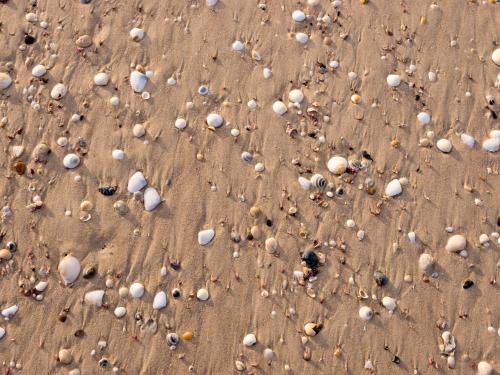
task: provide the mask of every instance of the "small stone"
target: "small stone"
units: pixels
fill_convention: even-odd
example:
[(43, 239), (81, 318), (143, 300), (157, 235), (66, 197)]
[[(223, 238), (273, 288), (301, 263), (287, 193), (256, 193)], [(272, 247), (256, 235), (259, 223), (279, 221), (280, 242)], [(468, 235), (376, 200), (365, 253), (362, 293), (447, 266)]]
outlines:
[(126, 287), (120, 287), (118, 293), (119, 291), (119, 296), (122, 298), (124, 298), (128, 296), (129, 294), (129, 289)]
[(191, 341), (193, 339), (194, 335), (194, 333), (190, 331), (188, 331), (184, 332), (181, 336), (181, 339), (184, 341)]
[(417, 116), (418, 121), (423, 125), (424, 125), (428, 124), (431, 120), (431, 116), (428, 113), (424, 112), (420, 112)]
[(306, 262), (307, 267), (311, 269), (316, 269), (319, 265), (319, 259), (315, 252), (312, 250), (306, 250), (302, 256), (302, 261)]
[(144, 39), (145, 34), (143, 29), (138, 28), (134, 28), (130, 30), (129, 34), (131, 39), (136, 42), (139, 42)]

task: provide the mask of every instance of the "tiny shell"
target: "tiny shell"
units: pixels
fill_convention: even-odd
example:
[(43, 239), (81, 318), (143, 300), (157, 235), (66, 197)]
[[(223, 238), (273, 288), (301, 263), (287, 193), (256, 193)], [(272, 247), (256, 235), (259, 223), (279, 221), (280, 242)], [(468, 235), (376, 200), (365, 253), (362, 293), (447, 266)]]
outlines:
[(131, 39), (136, 42), (139, 42), (144, 38), (145, 34), (143, 29), (138, 28), (134, 28), (130, 30), (129, 34)]
[(65, 85), (61, 83), (58, 83), (52, 88), (51, 93), (51, 97), (56, 100), (59, 100), (63, 98), (67, 93), (67, 89)]
[(386, 187), (385, 191), (385, 195), (389, 196), (390, 197), (396, 196), (402, 193), (402, 187), (400, 182), (398, 179), (394, 179), (390, 181)]
[(49, 155), (51, 151), (49, 146), (43, 143), (41, 143), (36, 145), (33, 151), (33, 157), (34, 161), (39, 162), (44, 162), (48, 159), (48, 155)]
[(348, 164), (347, 160), (343, 157), (339, 156), (335, 156), (328, 160), (327, 166), (328, 170), (332, 173), (336, 175), (340, 175), (346, 171)]
[(304, 96), (303, 92), (299, 89), (294, 89), (289, 92), (289, 100), (290, 102), (299, 104), (303, 101), (304, 97)]
[(367, 321), (371, 320), (373, 316), (373, 311), (370, 307), (364, 306), (362, 306), (359, 310), (359, 316), (362, 320)]
[(130, 193), (135, 193), (139, 191), (148, 184), (142, 172), (138, 171), (137, 170), (129, 179), (127, 189)]
[(272, 361), (274, 357), (274, 353), (272, 349), (268, 348), (265, 348), (263, 352), (263, 357), (267, 362), (271, 362)]
[(155, 296), (153, 302), (153, 307), (155, 310), (159, 310), (164, 308), (167, 304), (167, 297), (165, 292), (163, 291), (159, 291)]
[(327, 184), (327, 182), (325, 178), (320, 174), (315, 174), (311, 177), (310, 181), (312, 185), (316, 188), (324, 188)]
[(241, 159), (246, 162), (249, 163), (253, 160), (253, 158), (252, 154), (246, 151), (243, 151), (241, 155)]
[(254, 168), (256, 172), (260, 172), (259, 173), (264, 171), (265, 169), (265, 168), (264, 164), (259, 162), (259, 163), (256, 164)]
[(123, 151), (119, 149), (116, 149), (112, 151), (112, 155), (113, 159), (118, 160), (123, 160), (125, 155), (124, 151)]
[(151, 211), (155, 209), (161, 202), (161, 198), (157, 190), (151, 187), (147, 187), (144, 193), (144, 206), (146, 211)]
[(279, 116), (281, 116), (287, 112), (287, 108), (285, 104), (281, 101), (275, 101), (272, 106), (273, 112)]
[(178, 345), (179, 341), (179, 338), (177, 334), (175, 333), (168, 333), (166, 338), (167, 342), (167, 343), (170, 347), (174, 347), (174, 348)]
[(39, 281), (35, 286), (35, 290), (39, 292), (41, 292), (45, 291), (48, 285), (48, 282), (43, 281)]
[(417, 116), (418, 121), (423, 125), (428, 124), (431, 120), (431, 115), (425, 112), (420, 112)]
[(203, 288), (202, 288), (197, 291), (197, 299), (201, 301), (205, 301), (209, 299), (209, 293), (207, 289)]
[(491, 57), (493, 62), (498, 66), (500, 67), (500, 48), (498, 48), (494, 50)]
[(461, 135), (461, 139), (462, 143), (466, 145), (471, 148), (473, 148), (475, 143), (475, 139), (470, 135), (464, 133), (462, 134)]
[(308, 42), (309, 38), (307, 34), (301, 32), (297, 32), (295, 36), (296, 41), (301, 44), (306, 44)]
[(135, 70), (131, 73), (130, 78), (130, 83), (132, 88), (134, 92), (139, 93), (143, 91), (145, 87), (148, 80), (147, 76), (144, 74), (136, 70)]
[(102, 72), (98, 73), (94, 76), (94, 84), (98, 86), (105, 86), (107, 85), (109, 81), (109, 77), (106, 73)]
[(292, 14), (292, 19), (296, 22), (301, 22), (305, 20), (306, 18), (306, 17), (303, 11), (299, 10), (294, 10)]
[(67, 255), (59, 261), (58, 270), (63, 281), (65, 285), (71, 284), (71, 283), (75, 282), (79, 275), (81, 267), (79, 260), (75, 257), (71, 255)]
[(215, 231), (212, 229), (205, 229), (207, 230), (203, 230), (198, 233), (198, 241), (200, 245), (204, 246), (211, 242), (215, 236)]
[(389, 74), (386, 79), (387, 83), (390, 87), (397, 87), (400, 85), (401, 81), (400, 76), (396, 74)]
[(232, 43), (232, 47), (233, 51), (239, 52), (243, 51), (244, 47), (244, 45), (241, 41), (237, 40)]
[(318, 327), (319, 326), (315, 323), (306, 323), (304, 327), (304, 332), (309, 336), (314, 336), (319, 332)]
[(133, 128), (132, 127), (132, 132), (134, 136), (135, 137), (139, 138), (145, 135), (146, 131), (144, 126), (141, 124), (135, 124)]
[(484, 141), (482, 145), (483, 150), (487, 151), (488, 152), (497, 152), (500, 148), (500, 140), (497, 138), (489, 138)]
[(393, 298), (386, 296), (384, 298), (383, 296), (382, 302), (383, 306), (389, 311), (391, 312), (395, 310), (396, 308), (396, 300)]
[(141, 298), (144, 294), (144, 287), (141, 283), (135, 282), (129, 287), (129, 293), (131, 297), (136, 298)]
[(78, 155), (71, 153), (65, 156), (63, 160), (63, 165), (68, 169), (73, 169), (77, 167), (80, 163), (80, 158)]
[(452, 145), (450, 141), (446, 139), (439, 139), (436, 144), (436, 146), (440, 151), (444, 153), (448, 153), (451, 152), (452, 148)]
[(175, 122), (175, 128), (181, 130), (185, 128), (186, 128), (187, 124), (186, 120), (182, 118), (177, 118)]
[(408, 234), (408, 238), (411, 243), (415, 243), (416, 241), (416, 236), (415, 232), (409, 232)]
[(82, 48), (86, 48), (92, 45), (92, 38), (88, 35), (83, 35), (79, 37), (75, 42), (76, 46)]
[(248, 347), (250, 347), (256, 344), (257, 340), (255, 335), (253, 334), (247, 334), (243, 339), (243, 344)]
[(4, 72), (0, 72), (0, 90), (3, 90), (9, 88), (12, 83), (12, 79), (8, 74)]
[(125, 307), (116, 307), (114, 311), (114, 315), (118, 318), (124, 317), (127, 311)]
[(32, 75), (35, 77), (39, 78), (46, 74), (47, 71), (44, 65), (39, 64), (39, 65), (34, 66), (32, 70)]
[(266, 79), (267, 80), (271, 78), (272, 73), (271, 69), (267, 68), (264, 68), (263, 71), (263, 75), (264, 79)]
[(218, 0), (206, 0), (206, 3), (208, 7), (214, 7), (218, 2)]
[(434, 264), (434, 259), (430, 254), (424, 253), (420, 255), (418, 263), (419, 267), (419, 269), (423, 272), (428, 274), (432, 273), (432, 271)]
[(445, 250), (450, 253), (456, 253), (461, 251), (465, 249), (466, 245), (466, 239), (463, 235), (457, 234), (458, 235), (454, 235), (449, 238), (445, 247)]
[(299, 177), (298, 180), (299, 183), (302, 188), (306, 190), (309, 190), (313, 185), (311, 181), (303, 177)]
[(102, 302), (104, 295), (105, 291), (103, 290), (95, 290), (86, 293), (84, 299), (86, 303), (94, 305), (98, 307), (102, 307)]
[(224, 120), (222, 116), (218, 114), (214, 113), (210, 113), (207, 117), (206, 120), (207, 124), (215, 128), (219, 128), (223, 124)]
[[(477, 371), (478, 369), (477, 375), (489, 375), (493, 374), (493, 368), (489, 363), (485, 361), (480, 361), (477, 366)], [(497, 65), (499, 65), (500, 67), (500, 62), (499, 60)], [(498, 49), (495, 51), (499, 51)]]
[(361, 96), (357, 94), (353, 94), (351, 97), (351, 102), (355, 104), (359, 104), (361, 101)]
[(193, 339), (194, 335), (194, 333), (190, 331), (188, 331), (184, 332), (181, 336), (181, 339), (184, 341), (191, 341)]
[(278, 244), (277, 240), (273, 237), (272, 237), (265, 239), (265, 247), (266, 251), (270, 253), (274, 253), (277, 250)]

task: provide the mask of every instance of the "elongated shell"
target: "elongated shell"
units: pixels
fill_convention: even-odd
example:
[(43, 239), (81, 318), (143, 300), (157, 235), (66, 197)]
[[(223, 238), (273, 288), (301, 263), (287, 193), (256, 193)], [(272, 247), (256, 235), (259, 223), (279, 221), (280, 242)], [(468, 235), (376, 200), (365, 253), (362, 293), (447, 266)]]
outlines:
[(59, 272), (64, 284), (67, 285), (72, 283), (76, 281), (80, 273), (81, 267), (79, 260), (75, 257), (71, 255), (67, 255), (59, 261), (58, 270)]
[(327, 185), (327, 182), (325, 178), (320, 174), (314, 174), (311, 178), (310, 180), (313, 186), (318, 189), (323, 188)]
[(144, 202), (145, 210), (147, 211), (151, 211), (155, 209), (161, 202), (161, 198), (157, 190), (151, 187), (149, 187), (145, 190), (144, 195)]

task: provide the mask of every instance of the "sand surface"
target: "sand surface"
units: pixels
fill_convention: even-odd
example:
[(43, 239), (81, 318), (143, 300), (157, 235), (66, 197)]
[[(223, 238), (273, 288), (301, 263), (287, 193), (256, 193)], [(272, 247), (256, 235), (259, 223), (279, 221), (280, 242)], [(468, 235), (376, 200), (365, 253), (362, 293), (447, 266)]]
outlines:
[[(8, 72), (15, 82), (0, 94), (0, 117), (7, 117), (0, 130), (1, 205), (13, 210), (1, 221), (2, 247), (14, 240), (18, 247), (11, 260), (0, 262), (0, 309), (16, 304), (20, 309), (12, 319), (0, 323), (7, 333), (0, 341), (0, 361), (7, 368), (12, 360), (21, 366), (9, 370), (14, 374), (67, 374), (76, 367), (85, 375), (119, 370), (123, 374), (236, 374), (235, 361), (243, 361), (249, 374), (361, 374), (370, 359), (377, 374), (475, 374), (482, 359), (500, 371), (500, 292), (494, 282), (499, 272), (498, 241), (490, 234), (497, 231), (500, 212), (499, 155), (480, 148), (491, 130), (499, 129), (498, 104), (487, 106), (486, 94), (500, 101), (495, 81), (500, 70), (490, 59), (500, 34), (500, 5), (462, 1), (408, 1), (374, 0), (365, 5), (356, 0), (344, 0), (338, 10), (326, 0), (315, 8), (304, 1), (261, 0), (221, 0), (212, 10), (201, 0), (94, 1), (84, 5), (75, 0), (39, 0), (35, 7), (28, 1), (12, 0), (0, 5), (0, 71)], [(160, 206), (150, 212), (126, 190), (128, 178), (138, 169), (163, 198)], [(83, 266), (95, 265), (98, 274), (65, 287), (56, 269), (61, 258), (70, 252)], [(300, 252), (313, 248), (327, 257), (314, 282), (299, 285), (292, 272), (302, 270)], [(296, 180), (317, 172), (346, 193), (341, 196), (303, 190)], [(366, 169), (339, 177), (328, 172), (327, 162), (334, 154), (366, 162)], [(439, 348), (442, 331), (435, 322), (444, 323), (456, 340), (456, 370), (449, 370)], [(146, 85), (149, 101), (132, 91), (128, 78), (137, 63), (155, 73)], [(288, 101), (288, 92), (299, 87), (306, 96), (299, 110), (291, 108), (281, 118), (271, 110), (274, 100)], [(446, 252), (447, 226), (467, 238), (468, 258)], [(422, 276), (417, 260), (424, 251), (435, 257), (437, 277)], [(121, 298), (117, 290), (138, 280), (147, 290), (141, 299)], [(393, 198), (384, 197), (385, 186), (393, 178), (407, 178), (402, 194)], [(192, 331), (195, 337), (169, 350), (166, 333)], [(85, 292), (106, 289), (102, 308), (83, 303)], [(41, 280), (49, 283), (41, 301), (21, 292)], [(43, 141), (52, 151), (44, 164), (32, 160), (33, 148)], [(204, 121), (211, 111), (223, 115), (225, 124), (213, 132)], [(156, 312), (151, 304), (159, 289), (168, 293), (168, 307)], [(63, 157), (72, 151), (80, 155), (82, 164), (70, 171), (63, 166)], [(304, 323), (321, 322), (323, 329), (304, 344)], [(214, 227), (217, 236), (206, 246), (198, 245), (198, 231)], [(69, 92), (60, 100), (51, 100), (50, 89), (61, 81)], [(80, 203), (85, 199), (93, 203), (90, 221), (81, 221)], [(397, 299), (397, 309), (391, 315), (379, 302), (385, 295)], [(439, 138), (450, 139), (454, 149), (446, 155), (434, 146)], [(275, 236), (279, 245), (275, 255), (265, 253), (264, 239)], [(57, 361), (60, 348), (69, 348), (74, 360), (67, 366)], [(370, 306), (376, 315), (366, 323), (357, 316), (360, 306)], [(106, 87), (94, 86), (93, 76), (105, 71), (111, 80)], [(41, 81), (30, 74), (35, 64), (44, 64), (49, 69)], [(398, 73), (403, 81), (395, 90), (387, 86), (386, 75)], [(377, 269), (385, 273), (390, 283), (379, 288), (372, 277)], [(298, 8), (313, 18), (296, 24), (290, 16)], [(360, 187), (368, 176), (375, 181), (376, 192), (372, 196)], [(145, 30), (145, 38), (137, 43), (128, 36), (134, 26)], [(93, 39), (90, 47), (78, 49), (75, 40), (86, 33)], [(247, 333), (255, 333), (258, 344), (246, 348), (241, 342)], [(147, 128), (145, 137), (135, 138), (131, 128), (139, 122)], [(420, 125), (416, 115), (425, 109), (433, 118), (428, 125)], [(122, 216), (112, 207), (120, 199), (128, 204), (129, 212)], [(461, 132), (477, 139), (473, 150), (460, 141)], [(305, 47), (295, 41), (294, 31), (311, 35)], [(113, 197), (98, 193), (101, 186), (119, 186)], [(211, 295), (204, 303), (196, 299), (197, 289), (205, 287)], [(266, 347), (274, 350), (274, 359), (269, 366), (261, 354)], [(25, 32), (36, 37), (36, 42), (20, 50)], [(430, 147), (418, 146), (428, 131), (435, 132)], [(188, 127), (180, 132), (173, 125), (177, 117), (186, 118)], [(253, 225), (260, 227), (261, 237), (247, 240), (247, 234)], [(119, 320), (112, 314), (116, 306), (127, 307), (127, 315)], [(126, 153), (123, 161), (114, 160), (110, 152), (117, 147)], [(12, 167), (20, 159), (28, 168), (21, 176)], [(44, 203), (38, 210), (28, 208), (37, 194)], [(245, 43), (243, 53), (230, 49), (236, 39)], [(254, 154), (251, 164), (240, 160), (243, 150)], [(482, 232), (490, 236), (489, 247), (478, 243)], [(203, 83), (211, 93), (203, 98), (196, 92)], [(24, 146), (21, 157), (12, 156), (12, 146)], [(257, 219), (248, 213), (253, 205), (263, 210)], [(243, 237), (239, 244), (229, 238), (233, 229)], [(32, 24), (24, 18), (30, 11), (39, 16)], [(262, 174), (253, 170), (257, 161), (266, 165)], [(175, 286), (182, 290), (181, 299), (170, 296)], [(98, 360), (108, 358), (108, 369), (99, 369)], [(108, 100), (116, 94), (121, 102), (114, 108)], [(468, 290), (461, 286), (466, 278), (476, 283)], [(79, 123), (69, 121), (74, 113), (85, 116)], [(57, 138), (68, 137), (68, 146), (59, 147)], [(263, 67), (272, 69), (271, 79), (263, 78)], [(67, 307), (67, 320), (61, 323), (57, 317)], [(405, 72), (412, 63), (418, 68), (412, 76)], [(355, 92), (362, 98), (356, 106), (350, 99)], [(409, 242), (407, 232), (416, 232), (416, 243)], [(251, 50), (259, 51), (262, 61), (252, 59)], [(309, 361), (302, 359), (305, 348), (313, 355)], [(350, 71), (359, 75), (355, 82), (347, 79)], [(437, 73), (436, 82), (429, 81), (428, 71)], [(238, 138), (230, 135), (232, 127), (241, 130)], [(258, 103), (255, 110), (246, 105), (252, 98)], [(339, 61), (338, 69), (328, 68), (331, 60)], [(362, 158), (363, 150), (371, 155), (373, 163)], [(97, 341), (105, 340), (108, 346), (100, 351)], [(315, 19), (329, 14), (330, 24)], [(356, 237), (359, 230), (366, 232), (362, 242)], [(33, 109), (29, 100), (40, 103), (39, 110)], [(360, 289), (366, 291), (367, 299), (358, 298)], [(106, 288), (106, 279), (114, 280), (113, 288)], [(288, 214), (290, 207), (298, 208), (294, 217)], [(355, 228), (345, 226), (348, 219), (354, 220)], [(167, 85), (168, 78), (175, 77), (176, 85)], [(174, 270), (170, 264), (179, 261), (180, 269)], [(168, 275), (159, 275), (164, 264)], [(48, 21), (46, 30), (38, 22)]]

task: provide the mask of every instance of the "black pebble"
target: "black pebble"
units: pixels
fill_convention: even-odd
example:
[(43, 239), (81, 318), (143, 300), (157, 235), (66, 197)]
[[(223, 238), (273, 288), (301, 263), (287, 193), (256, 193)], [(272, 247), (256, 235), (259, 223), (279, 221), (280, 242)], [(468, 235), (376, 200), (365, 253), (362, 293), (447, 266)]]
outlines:
[(90, 0), (80, 0), (80, 3), (83, 4), (88, 4), (92, 1)]
[(178, 270), (181, 268), (181, 264), (179, 262), (175, 261), (176, 262), (171, 262), (170, 264), (171, 268), (177, 271)]
[(466, 280), (463, 285), (463, 289), (467, 289), (471, 288), (474, 284), (475, 283), (471, 280)]
[(248, 239), (246, 240), (252, 241), (254, 238), (252, 234), (250, 233), (248, 233), (246, 238)]
[(319, 259), (315, 253), (315, 252), (311, 250), (308, 250), (303, 254), (302, 259), (306, 264), (308, 268), (314, 269), (318, 267), (319, 265)]
[(362, 151), (362, 155), (364, 159), (365, 157), (365, 159), (373, 161), (373, 159), (370, 154), (366, 151)]
[(11, 252), (15, 252), (17, 249), (17, 245), (16, 243), (11, 241), (12, 242), (8, 242), (6, 246), (7, 246), (7, 249)]
[(108, 186), (104, 187), (100, 187), (98, 190), (102, 195), (107, 196), (112, 196), (117, 190), (117, 186)]
[(376, 271), (374, 274), (374, 279), (377, 285), (380, 286), (384, 286), (388, 283), (388, 279), (386, 275), (379, 271)]
[(415, 98), (416, 101), (420, 100), (420, 95), (416, 95)]
[(26, 34), (24, 38), (24, 40), (25, 44), (30, 45), (35, 43), (36, 42), (36, 38), (30, 35)]
[(272, 220), (270, 219), (266, 219), (266, 225), (269, 227), (271, 227), (273, 224)]
[(399, 357), (398, 356), (394, 356), (392, 360), (392, 362), (398, 365), (402, 362), (401, 361)]

